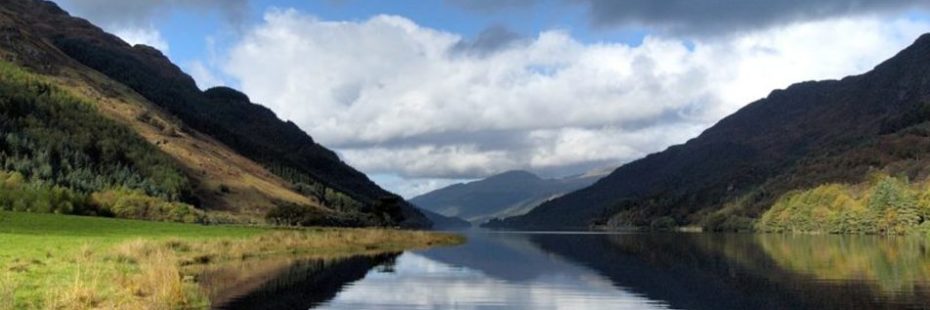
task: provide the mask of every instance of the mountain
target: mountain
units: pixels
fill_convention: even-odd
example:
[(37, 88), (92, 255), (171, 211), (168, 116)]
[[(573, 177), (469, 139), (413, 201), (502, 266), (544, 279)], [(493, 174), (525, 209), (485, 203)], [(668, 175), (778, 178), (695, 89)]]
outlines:
[[(0, 55), (5, 62), (34, 76), (41, 84), (93, 105), (96, 113), (117, 126), (129, 129), (137, 136), (155, 147), (154, 152), (162, 155), (185, 185), (188, 193), (164, 198), (194, 205), (206, 211), (225, 214), (251, 221), (282, 204), (300, 205), (321, 214), (311, 217), (319, 223), (347, 223), (353, 225), (397, 225), (411, 227), (426, 227), (430, 224), (424, 215), (396, 195), (381, 188), (361, 173), (340, 160), (335, 153), (320, 145), (293, 123), (280, 120), (272, 111), (251, 101), (245, 94), (229, 88), (221, 87), (201, 91), (190, 76), (183, 72), (158, 50), (144, 45), (131, 46), (83, 19), (73, 17), (51, 2), (39, 0), (5, 0), (0, 8)], [(154, 185), (129, 185), (130, 188), (153, 194)], [(89, 193), (118, 185), (113, 183), (90, 190), (83, 189), (78, 192)], [(147, 180), (160, 175), (153, 173), (136, 177)], [(41, 181), (61, 185), (58, 179), (42, 179)], [(58, 167), (66, 163), (55, 161), (50, 166)], [(7, 165), (6, 170), (17, 170), (15, 165)], [(132, 161), (122, 160), (124, 169)], [(30, 171), (20, 171), (28, 176), (35, 175)]]
[(727, 117), (689, 141), (624, 165), (591, 186), (545, 203), (527, 214), (492, 223), (493, 227), (524, 229), (585, 229), (595, 226), (647, 226), (661, 219), (681, 225), (700, 225), (712, 229), (730, 226), (750, 225), (783, 196), (797, 190), (807, 190), (827, 183), (862, 184), (877, 172), (913, 181), (926, 181), (930, 166), (926, 153), (930, 148), (930, 35), (923, 35), (910, 46), (866, 73), (837, 80), (797, 83), (783, 90), (776, 90)]
[(477, 181), (461, 184), (456, 184), (446, 187), (412, 198), (410, 202), (423, 209), (435, 212), (447, 216), (459, 217), (473, 223), (479, 224), (491, 219), (524, 214), (541, 203), (558, 196), (590, 185), (603, 175), (596, 171), (592, 173), (559, 179), (543, 179), (529, 172), (523, 171), (509, 171)]
[(472, 224), (460, 218), (447, 216), (433, 212), (429, 210), (423, 209), (419, 209), (433, 225), (432, 226), (433, 229), (444, 230), (462, 230), (467, 229), (472, 227)]

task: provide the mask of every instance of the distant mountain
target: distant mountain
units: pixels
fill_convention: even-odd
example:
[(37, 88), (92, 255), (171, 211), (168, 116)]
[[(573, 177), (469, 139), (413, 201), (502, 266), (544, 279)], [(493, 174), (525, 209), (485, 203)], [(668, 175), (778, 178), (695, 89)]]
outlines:
[[(52, 2), (39, 0), (5, 0), (0, 7), (0, 56), (4, 62), (35, 76), (43, 86), (29, 96), (40, 99), (50, 88), (92, 105), (92, 112), (134, 133), (133, 137), (143, 139), (156, 148), (145, 151), (170, 164), (168, 168), (132, 177), (122, 175), (136, 172), (136, 167), (149, 167), (155, 159), (134, 159), (136, 163), (113, 155), (109, 164), (128, 171), (117, 176), (125, 180), (104, 184), (100, 181), (88, 180), (95, 185), (77, 190), (91, 195), (94, 191), (127, 185), (133, 189), (161, 195), (170, 200), (182, 200), (209, 212), (220, 212), (251, 221), (257, 220), (269, 210), (283, 204), (300, 205), (321, 214), (304, 218), (321, 223), (428, 227), (430, 223), (424, 215), (398, 196), (381, 188), (361, 173), (340, 160), (335, 153), (316, 142), (293, 123), (280, 120), (271, 110), (253, 102), (244, 94), (230, 88), (222, 87), (201, 91), (190, 76), (183, 72), (157, 49), (142, 45), (130, 45), (85, 20), (71, 16)], [(99, 153), (113, 152), (116, 147), (130, 142), (120, 140), (106, 147), (86, 146), (74, 149), (76, 161), (62, 162), (56, 153), (41, 149), (33, 153), (15, 153), (29, 157), (14, 159), (31, 163), (51, 157), (50, 168), (80, 166), (87, 158), (96, 161)], [(71, 186), (64, 181), (93, 172), (94, 166), (58, 177), (58, 171), (44, 172), (11, 163), (13, 159), (0, 158), (8, 163), (5, 167), (56, 185)], [(13, 154), (6, 145), (0, 145), (0, 157)], [(4, 108), (0, 113), (15, 118), (17, 111)], [(172, 180), (162, 180), (170, 173)], [(34, 114), (39, 119), (47, 114)]]
[(464, 184), (456, 184), (421, 195), (411, 199), (411, 203), (425, 210), (429, 210), (443, 215), (459, 217), (473, 223), (479, 224), (493, 218), (500, 218), (524, 214), (545, 201), (592, 184), (600, 177), (604, 175), (597, 172), (560, 179), (543, 179), (529, 172), (523, 171), (509, 171), (480, 180)]
[(456, 217), (445, 216), (431, 211), (430, 210), (420, 209), (419, 211), (423, 213), (432, 223), (432, 228), (439, 230), (462, 230), (467, 229), (472, 227), (472, 224), (460, 218)]
[(915, 181), (927, 180), (930, 165), (930, 101), (930, 35), (923, 35), (912, 45), (867, 73), (838, 80), (799, 83), (782, 90), (775, 90), (767, 97), (752, 103), (723, 119), (694, 139), (624, 165), (591, 186), (545, 203), (527, 214), (492, 223), (494, 227), (525, 229), (585, 229), (595, 226), (646, 226), (661, 218), (669, 218), (679, 225), (702, 225), (710, 229), (749, 224), (789, 191), (808, 189), (826, 183), (855, 184), (865, 182), (872, 173), (879, 172)]

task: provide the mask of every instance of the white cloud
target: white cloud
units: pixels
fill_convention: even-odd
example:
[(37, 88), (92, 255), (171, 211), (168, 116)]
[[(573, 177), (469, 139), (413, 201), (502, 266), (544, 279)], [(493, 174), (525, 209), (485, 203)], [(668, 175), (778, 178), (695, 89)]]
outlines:
[(167, 55), (169, 51), (169, 45), (165, 39), (164, 39), (159, 31), (153, 28), (134, 28), (121, 28), (109, 30), (114, 34), (131, 45), (142, 44), (153, 47), (161, 51), (162, 53)]
[(188, 65), (186, 70), (194, 79), (199, 87), (203, 90), (208, 89), (212, 87), (226, 85), (222, 78), (216, 76), (210, 68), (201, 61), (193, 61)]
[(803, 80), (836, 78), (865, 71), (911, 43), (921, 33), (930, 29), (928, 22), (870, 16), (800, 23), (727, 37), (686, 42), (672, 37), (647, 36), (639, 46), (620, 43), (584, 43), (561, 30), (551, 30), (488, 54), (472, 55), (449, 52), (463, 38), (456, 34), (423, 27), (403, 17), (381, 15), (357, 22), (324, 21), (292, 10), (267, 12), (263, 23), (250, 30), (233, 47), (223, 67), (225, 73), (237, 80), (253, 100), (269, 106), (280, 116), (294, 121), (321, 143), (338, 149), (349, 163), (368, 173), (396, 174), (408, 178), (473, 178), (515, 168), (561, 173), (625, 162), (685, 141), (724, 116), (778, 88)]
[(437, 178), (406, 178), (391, 174), (375, 174), (370, 175), (371, 179), (382, 187), (391, 189), (391, 191), (406, 198), (412, 198), (429, 192), (436, 189), (459, 183), (466, 183), (475, 180), (473, 179)]
[(203, 17), (216, 13), (226, 22), (237, 27), (243, 22), (248, 13), (249, 5), (248, 0), (137, 0), (125, 1), (103, 0), (54, 0), (70, 13), (87, 19), (98, 25), (102, 25), (106, 28), (142, 28), (161, 23), (173, 12), (183, 10), (192, 11)]
[[(479, 149), (474, 145), (446, 145), (442, 146), (430, 145), (420, 145), (411, 147), (381, 147), (375, 146), (356, 149), (345, 149), (340, 153), (352, 164), (377, 172), (396, 172), (397, 168), (402, 167), (402, 175), (409, 176), (424, 176), (437, 175), (459, 177), (465, 177), (476, 174), (488, 174), (504, 170), (517, 164), (511, 161), (507, 156), (507, 152), (499, 150), (484, 151)], [(378, 153), (378, 156), (371, 156), (372, 153)]]
[[(467, 309), (502, 308), (502, 305), (523, 309), (669, 309), (664, 302), (651, 300), (628, 290), (617, 288), (608, 279), (585, 270), (580, 272), (577, 267), (558, 264), (559, 269), (541, 270), (537, 277), (520, 281), (503, 281), (466, 266), (451, 266), (417, 254), (405, 253), (397, 259), (393, 273), (383, 273), (369, 272), (364, 279), (349, 286), (334, 297), (318, 307), (326, 309), (358, 309), (381, 308), (425, 309), (444, 308)], [(560, 258), (550, 257), (552, 261)]]

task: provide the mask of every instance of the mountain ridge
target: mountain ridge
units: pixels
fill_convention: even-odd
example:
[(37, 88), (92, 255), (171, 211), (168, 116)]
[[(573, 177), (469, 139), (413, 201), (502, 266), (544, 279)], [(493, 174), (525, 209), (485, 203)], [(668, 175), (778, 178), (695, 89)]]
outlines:
[[(490, 223), (492, 227), (526, 229), (587, 229), (598, 226), (647, 226), (659, 217), (671, 217), (678, 225), (700, 225), (712, 229), (722, 221), (747, 222), (758, 217), (782, 195), (791, 190), (810, 188), (828, 182), (860, 183), (871, 171), (882, 170), (891, 174), (905, 173), (915, 179), (926, 179), (925, 165), (910, 165), (921, 160), (910, 152), (925, 145), (925, 138), (909, 136), (905, 129), (918, 127), (929, 119), (928, 106), (930, 102), (930, 34), (921, 36), (910, 46), (868, 72), (835, 80), (796, 83), (782, 90), (774, 90), (765, 98), (752, 102), (686, 142), (623, 165), (593, 185), (545, 203), (528, 214)], [(906, 145), (897, 142), (912, 138), (916, 143)], [(883, 147), (882, 143), (893, 145), (894, 149)]]
[(481, 224), (490, 219), (522, 214), (530, 210), (545, 201), (574, 190), (592, 184), (602, 175), (596, 173), (590, 174), (583, 174), (564, 178), (544, 179), (530, 172), (519, 170), (512, 170), (493, 175), (483, 179), (466, 183), (455, 184), (426, 193), (410, 199), (411, 203), (421, 208), (447, 216), (459, 217), (475, 224)]
[[(109, 102), (98, 107), (102, 113), (132, 128), (175, 158), (199, 185), (197, 193), (204, 208), (258, 216), (281, 201), (306, 205), (326, 206), (328, 212), (370, 214), (368, 221), (411, 227), (429, 227), (429, 219), (396, 195), (381, 188), (360, 172), (344, 163), (335, 153), (318, 144), (292, 122), (281, 121), (271, 110), (251, 102), (245, 94), (229, 88), (215, 88), (201, 92), (192, 78), (155, 48), (142, 45), (130, 45), (81, 18), (73, 17), (52, 2), (41, 0), (9, 0), (0, 9), (0, 52), (6, 60), (47, 76), (94, 101)], [(249, 203), (239, 203), (229, 197), (246, 192), (255, 193)], [(215, 184), (207, 175), (223, 178), (236, 184)], [(189, 162), (196, 151), (201, 153), (195, 162)], [(237, 156), (243, 160), (227, 162), (229, 158)]]

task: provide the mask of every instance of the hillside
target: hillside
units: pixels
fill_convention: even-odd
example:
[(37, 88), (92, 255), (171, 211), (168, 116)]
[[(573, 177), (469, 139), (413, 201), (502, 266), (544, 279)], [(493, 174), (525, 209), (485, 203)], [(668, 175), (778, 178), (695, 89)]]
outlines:
[[(246, 95), (228, 88), (216, 88), (205, 91), (199, 90), (193, 80), (157, 50), (143, 45), (132, 46), (82, 19), (70, 16), (51, 2), (36, 0), (10, 0), (0, 7), (0, 52), (3, 60), (33, 75), (49, 87), (65, 93), (76, 101), (89, 102), (98, 114), (120, 126), (129, 129), (169, 158), (168, 163), (181, 177), (185, 192), (162, 197), (174, 201), (181, 201), (210, 212), (253, 221), (281, 203), (306, 206), (324, 219), (333, 216), (340, 218), (339, 223), (350, 222), (363, 225), (399, 225), (424, 228), (430, 223), (422, 214), (397, 196), (379, 187), (364, 175), (343, 162), (331, 151), (320, 145), (291, 122), (282, 121), (270, 110), (250, 101)], [(114, 181), (99, 187), (80, 191), (88, 193), (126, 183), (120, 181)], [(66, 186), (59, 180), (40, 177), (40, 181)], [(153, 194), (149, 185), (128, 185)], [(142, 175), (143, 179), (160, 175)]]
[(700, 225), (713, 229), (750, 225), (788, 191), (809, 189), (825, 183), (860, 184), (876, 173), (895, 176), (913, 181), (919, 186), (927, 179), (930, 163), (925, 155), (930, 149), (930, 35), (923, 35), (912, 45), (867, 73), (838, 80), (799, 83), (782, 90), (775, 90), (765, 98), (749, 104), (689, 141), (624, 165), (591, 186), (546, 203), (527, 214), (493, 223), (492, 226), (525, 229), (585, 229), (594, 226), (647, 226), (662, 218), (674, 220), (677, 225)]
[(410, 199), (411, 203), (423, 209), (432, 211), (447, 216), (459, 217), (475, 224), (481, 224), (493, 218), (500, 218), (524, 214), (541, 203), (558, 196), (593, 184), (601, 175), (583, 175), (559, 179), (543, 179), (529, 172), (523, 171), (509, 171), (483, 179), (463, 184), (454, 184)]
[(432, 223), (432, 228), (440, 230), (462, 230), (467, 229), (472, 227), (472, 224), (458, 217), (447, 216), (425, 209), (419, 209)]

